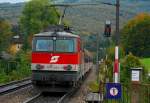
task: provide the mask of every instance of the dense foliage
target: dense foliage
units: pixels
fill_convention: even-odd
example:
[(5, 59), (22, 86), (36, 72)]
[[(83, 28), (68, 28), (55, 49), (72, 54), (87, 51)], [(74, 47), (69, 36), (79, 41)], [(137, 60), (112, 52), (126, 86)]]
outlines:
[(4, 50), (8, 49), (7, 48), (10, 43), (11, 37), (12, 35), (11, 30), (11, 26), (8, 22), (1, 18), (0, 21), (0, 51)]
[(2, 60), (0, 60), (0, 84), (6, 83), (11, 81), (23, 79), (24, 78), (30, 76), (31, 73), (30, 66), (31, 59), (30, 58), (31, 55), (30, 54), (32, 53), (28, 52), (20, 51), (17, 55), (15, 59), (13, 60), (6, 61)]
[(26, 4), (22, 13), (22, 15), (20, 19), (20, 23), (21, 29), (25, 37), (25, 42), (26, 40), (25, 45), (27, 46), (29, 42), (27, 44), (28, 39), (32, 38), (32, 35), (36, 33), (38, 33), (49, 26), (50, 24), (54, 24), (58, 23), (58, 17), (59, 15), (57, 11), (54, 7), (51, 7), (50, 0), (32, 0)]
[(150, 26), (150, 15), (148, 14), (140, 14), (138, 15), (133, 19), (128, 22), (124, 27), (121, 32), (122, 38), (121, 36), (121, 41), (124, 48), (127, 53), (132, 52), (134, 55), (139, 56), (146, 57), (150, 57), (150, 28), (149, 30)]

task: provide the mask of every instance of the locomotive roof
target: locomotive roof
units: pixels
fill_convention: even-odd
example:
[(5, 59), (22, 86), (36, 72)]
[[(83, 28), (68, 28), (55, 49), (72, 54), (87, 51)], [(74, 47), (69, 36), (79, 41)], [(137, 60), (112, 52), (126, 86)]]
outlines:
[(53, 36), (66, 37), (72, 37), (79, 38), (79, 36), (77, 35), (71, 34), (73, 33), (63, 32), (44, 32), (40, 33), (33, 35), (37, 37), (40, 36)]

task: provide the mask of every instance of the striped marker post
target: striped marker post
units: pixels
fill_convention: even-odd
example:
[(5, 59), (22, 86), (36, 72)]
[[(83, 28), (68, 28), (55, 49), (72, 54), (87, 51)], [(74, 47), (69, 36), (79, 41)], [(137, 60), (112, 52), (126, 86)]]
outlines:
[(115, 56), (114, 69), (114, 83), (118, 83), (119, 81), (119, 47), (117, 45), (115, 48)]

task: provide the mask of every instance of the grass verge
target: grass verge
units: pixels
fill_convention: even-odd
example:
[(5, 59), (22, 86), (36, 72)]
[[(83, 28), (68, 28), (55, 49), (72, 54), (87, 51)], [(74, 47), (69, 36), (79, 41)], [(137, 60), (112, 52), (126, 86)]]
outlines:
[(142, 58), (144, 59), (140, 59), (140, 60), (142, 63), (150, 73), (150, 58)]

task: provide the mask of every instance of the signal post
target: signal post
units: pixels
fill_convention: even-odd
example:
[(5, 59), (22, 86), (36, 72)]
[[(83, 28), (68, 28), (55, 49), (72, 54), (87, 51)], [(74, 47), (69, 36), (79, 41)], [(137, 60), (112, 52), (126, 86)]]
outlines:
[(116, 0), (116, 5), (115, 3), (116, 9), (116, 39), (115, 54), (114, 66), (113, 73), (113, 82), (115, 83), (107, 83), (106, 85), (106, 89), (107, 99), (121, 99), (122, 95), (121, 97), (122, 93), (121, 84), (118, 82), (120, 82), (119, 77), (120, 77), (119, 70), (119, 37), (120, 39), (119, 34), (119, 13), (120, 1), (118, 0)]
[(115, 55), (114, 68), (114, 76), (113, 74), (114, 78), (114, 83), (119, 83), (119, 36), (120, 38), (119, 33), (119, 12), (120, 4), (120, 0), (116, 0), (116, 42), (115, 51)]

